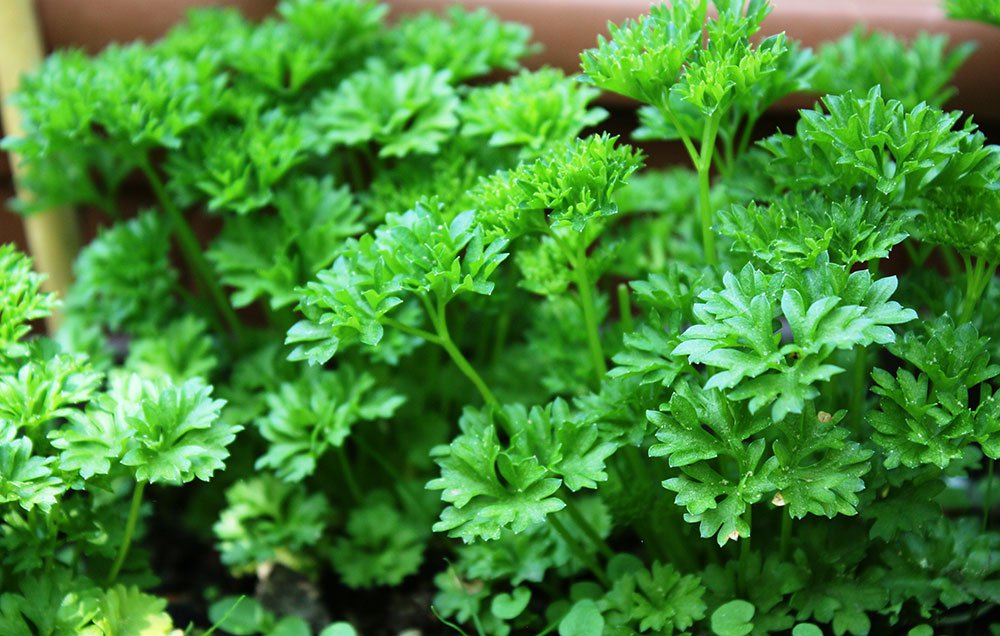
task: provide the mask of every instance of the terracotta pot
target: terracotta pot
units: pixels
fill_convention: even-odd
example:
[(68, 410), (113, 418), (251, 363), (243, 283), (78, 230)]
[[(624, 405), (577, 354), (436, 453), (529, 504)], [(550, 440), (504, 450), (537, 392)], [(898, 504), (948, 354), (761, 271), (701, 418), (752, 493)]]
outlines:
[[(859, 23), (910, 38), (922, 31), (947, 34), (952, 42), (975, 41), (978, 48), (958, 74), (955, 81), (959, 92), (949, 106), (975, 113), (978, 119), (1000, 120), (1000, 84), (995, 77), (1000, 59), (1000, 30), (983, 24), (948, 20), (941, 8), (942, 0), (840, 0), (836, 2), (820, 2), (816, 0), (773, 0), (774, 9), (763, 26), (763, 33), (784, 32), (812, 48), (848, 33)], [(535, 39), (544, 45), (544, 51), (529, 62), (533, 65), (549, 64), (571, 72), (579, 70), (579, 51), (595, 46), (597, 34), (605, 34), (608, 21), (617, 23), (647, 11), (650, 5), (649, 0), (457, 0), (464, 6), (485, 6), (503, 18), (528, 24), (533, 28)], [(450, 3), (438, 0), (390, 0), (396, 14), (437, 8)], [(813, 99), (800, 99), (783, 102), (780, 106), (787, 109), (811, 105)]]
[(271, 12), (276, 0), (85, 0), (35, 0), (45, 44), (50, 48), (78, 47), (90, 52), (98, 51), (110, 42), (124, 42), (138, 39), (149, 40), (161, 36), (174, 24), (181, 20), (188, 8), (204, 6), (230, 6), (238, 9), (249, 18), (258, 19)]
[[(955, 78), (959, 91), (951, 106), (976, 114), (977, 118), (1000, 120), (1000, 84), (994, 76), (1000, 56), (1000, 30), (981, 24), (948, 20), (941, 9), (942, 0), (841, 0), (832, 3), (813, 0), (773, 0), (774, 8), (764, 27), (765, 34), (782, 31), (812, 47), (848, 32), (858, 23), (910, 38), (921, 31), (947, 33), (952, 41), (976, 41), (978, 49)], [(272, 11), (276, 0), (105, 0), (36, 0), (46, 42), (52, 47), (77, 46), (93, 52), (111, 41), (155, 38), (167, 30), (191, 6), (223, 5), (237, 7), (250, 18), (259, 18)], [(607, 21), (619, 22), (648, 10), (649, 0), (386, 0), (397, 14), (439, 8), (457, 3), (467, 6), (485, 6), (503, 18), (529, 24), (545, 48), (529, 64), (557, 66), (571, 72), (579, 69), (579, 52), (594, 45), (597, 34), (606, 32)], [(785, 109), (812, 103), (802, 99), (783, 103)]]
[[(1000, 122), (1000, 85), (995, 76), (1000, 53), (1000, 30), (980, 24), (947, 20), (940, 7), (941, 0), (841, 0), (832, 3), (813, 0), (773, 0), (775, 7), (764, 28), (765, 33), (783, 31), (813, 47), (850, 31), (858, 22), (909, 38), (921, 31), (947, 33), (953, 42), (974, 40), (979, 48), (958, 74), (956, 81), (959, 92), (949, 106), (975, 113), (978, 120)], [(215, 5), (234, 6), (255, 20), (272, 12), (276, 0), (86, 0), (36, 0), (44, 38), (50, 48), (77, 47), (97, 52), (109, 42), (156, 38), (162, 34), (191, 7)], [(608, 21), (618, 22), (645, 12), (651, 4), (648, 0), (387, 0), (395, 16), (422, 10), (436, 10), (457, 3), (470, 7), (485, 6), (503, 18), (529, 24), (545, 50), (527, 62), (530, 66), (553, 65), (575, 73), (579, 68), (579, 52), (594, 45), (598, 33), (605, 33)], [(13, 239), (18, 233), (11, 228), (10, 217), (0, 212), (0, 241)], [(784, 111), (811, 104), (813, 98), (803, 97), (778, 104)], [(7, 179), (6, 163), (0, 158), (0, 179)]]

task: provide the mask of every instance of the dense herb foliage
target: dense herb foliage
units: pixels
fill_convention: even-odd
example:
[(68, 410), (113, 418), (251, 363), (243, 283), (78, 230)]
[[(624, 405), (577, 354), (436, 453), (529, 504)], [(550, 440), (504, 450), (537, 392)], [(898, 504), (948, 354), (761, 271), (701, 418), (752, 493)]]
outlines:
[[(814, 54), (781, 34), (759, 37), (767, 0), (676, 0), (617, 26), (581, 56), (582, 77), (519, 66), (535, 49), (525, 28), (460, 8), (387, 22), (385, 8), (366, 0), (283, 0), (275, 16), (255, 25), (226, 9), (198, 10), (160, 42), (111, 47), (95, 57), (59, 52), (26, 81), (18, 97), (27, 133), (4, 144), (21, 155), (34, 207), (68, 203), (105, 209), (109, 223), (79, 255), (64, 326), (54, 338), (30, 337), (31, 325), (56, 306), (26, 256), (0, 247), (0, 632), (15, 635), (207, 633), (344, 636), (409, 627), (485, 635), (788, 634), (795, 636), (998, 632), (987, 611), (1000, 601), (1000, 546), (994, 466), (1000, 447), (1000, 152), (963, 113), (944, 111), (951, 76), (972, 49), (924, 34), (911, 43), (857, 31)], [(257, 597), (243, 599), (191, 582), (209, 606), (188, 626), (160, 592), (157, 529), (169, 519), (187, 542), (209, 542), (232, 577), (258, 577)], [(640, 100), (638, 140), (677, 140), (692, 166), (643, 171), (644, 151), (597, 128), (609, 113), (592, 104), (602, 89)], [(754, 126), (768, 107), (793, 91), (829, 92), (792, 127), (754, 143)], [(400, 624), (387, 600), (384, 615), (364, 616), (338, 598), (394, 598), (399, 585), (424, 599), (423, 618)], [(148, 184), (156, 204), (134, 215), (120, 209), (121, 186), (137, 179)], [(195, 215), (210, 215), (219, 231), (206, 238), (191, 229)], [(309, 594), (320, 583), (335, 586), (321, 604)]]

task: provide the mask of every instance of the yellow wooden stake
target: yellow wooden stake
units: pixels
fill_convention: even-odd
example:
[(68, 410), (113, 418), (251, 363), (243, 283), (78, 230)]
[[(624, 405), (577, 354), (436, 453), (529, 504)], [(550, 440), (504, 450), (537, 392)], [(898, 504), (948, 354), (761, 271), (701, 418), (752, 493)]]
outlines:
[[(17, 90), (22, 75), (40, 64), (44, 56), (39, 25), (32, 0), (0, 0), (0, 120), (7, 135), (16, 136), (22, 134), (20, 114), (8, 102), (8, 96)], [(37, 270), (49, 276), (44, 288), (64, 296), (72, 281), (72, 264), (80, 245), (78, 220), (70, 207), (37, 212), (25, 217), (24, 223), (28, 246)], [(18, 198), (29, 201), (32, 194), (19, 185), (20, 165), (13, 154), (10, 158)], [(58, 328), (62, 315), (56, 310), (47, 321), (48, 331), (52, 333)]]

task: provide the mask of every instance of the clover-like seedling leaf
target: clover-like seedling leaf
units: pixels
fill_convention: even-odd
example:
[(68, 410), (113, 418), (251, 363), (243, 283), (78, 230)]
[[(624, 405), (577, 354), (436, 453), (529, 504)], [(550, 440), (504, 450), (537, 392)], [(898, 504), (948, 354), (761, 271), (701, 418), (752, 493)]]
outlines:
[(601, 636), (604, 632), (605, 622), (597, 603), (591, 599), (585, 599), (575, 603), (559, 623), (558, 630), (559, 636)]
[(711, 614), (711, 625), (713, 633), (717, 636), (745, 636), (753, 631), (754, 627), (753, 621), (756, 609), (751, 603), (740, 599), (735, 599), (720, 606)]

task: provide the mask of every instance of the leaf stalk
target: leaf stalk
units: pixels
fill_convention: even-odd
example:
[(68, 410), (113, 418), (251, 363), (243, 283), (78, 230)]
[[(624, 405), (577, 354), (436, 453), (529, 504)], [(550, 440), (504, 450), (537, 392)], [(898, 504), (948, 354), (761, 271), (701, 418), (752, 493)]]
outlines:
[(123, 565), (129, 551), (141, 509), (144, 491), (146, 485), (146, 481), (137, 481), (134, 487), (129, 509), (129, 513), (126, 524), (123, 539), (117, 556), (108, 575), (107, 580), (109, 585), (115, 581)]

